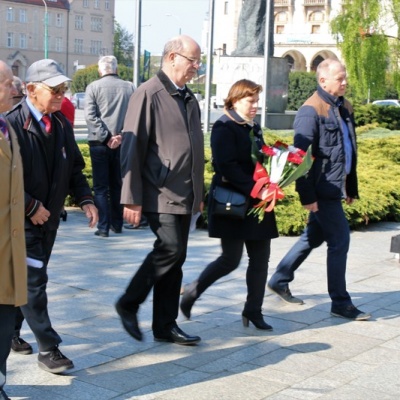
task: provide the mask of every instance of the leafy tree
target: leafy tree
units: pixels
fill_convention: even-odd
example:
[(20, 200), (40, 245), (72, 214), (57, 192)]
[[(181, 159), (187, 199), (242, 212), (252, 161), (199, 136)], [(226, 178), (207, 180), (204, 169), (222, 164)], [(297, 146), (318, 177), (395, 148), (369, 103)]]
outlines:
[[(98, 68), (97, 64), (93, 64), (83, 69), (77, 71), (74, 75), (72, 79), (71, 90), (73, 93), (80, 92), (85, 92), (87, 85), (96, 80), (99, 79)], [(124, 65), (118, 65), (118, 74), (121, 79), (126, 80), (132, 82), (133, 73), (133, 69)]]
[(114, 31), (115, 31), (114, 36), (114, 56), (117, 58), (118, 64), (122, 64), (132, 68), (133, 65), (133, 52), (134, 48), (133, 41), (133, 34), (130, 33), (124, 28), (115, 20)]
[(95, 64), (82, 69), (77, 71), (73, 76), (72, 80), (71, 89), (73, 93), (81, 92), (85, 91), (87, 85), (93, 81), (99, 78), (98, 70), (98, 66)]
[(311, 96), (314, 91), (316, 90), (317, 86), (316, 76), (314, 72), (306, 72), (294, 71), (289, 74), (289, 83), (288, 100), (288, 104), (287, 109), (293, 111), (298, 110), (307, 98)]
[[(342, 4), (342, 11), (331, 23), (332, 32), (337, 36), (338, 42), (338, 46), (341, 50), (345, 61), (354, 97), (361, 101), (368, 98), (378, 98), (384, 96), (385, 92), (385, 85), (386, 71), (389, 66), (394, 64), (390, 62), (390, 52), (389, 39), (384, 33), (383, 28), (380, 24), (384, 12), (383, 5), (381, 0), (344, 0)], [(389, 0), (393, 4), (397, 4), (400, 0)]]

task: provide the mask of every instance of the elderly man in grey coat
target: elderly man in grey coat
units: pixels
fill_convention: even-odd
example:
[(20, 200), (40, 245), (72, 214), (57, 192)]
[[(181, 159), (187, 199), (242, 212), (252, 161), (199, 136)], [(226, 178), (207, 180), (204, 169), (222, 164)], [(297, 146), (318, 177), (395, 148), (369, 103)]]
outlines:
[(123, 217), (123, 211), (120, 200), (122, 182), (120, 168), (120, 146), (122, 138), (123, 123), (129, 100), (134, 90), (134, 85), (130, 82), (122, 80), (118, 75), (117, 60), (114, 56), (103, 56), (98, 63), (98, 71), (101, 78), (88, 85), (86, 91), (84, 112), (88, 128), (88, 140), (92, 165), (94, 197), (99, 213), (98, 229), (94, 235), (101, 237), (108, 237), (110, 230), (116, 233), (122, 233)]

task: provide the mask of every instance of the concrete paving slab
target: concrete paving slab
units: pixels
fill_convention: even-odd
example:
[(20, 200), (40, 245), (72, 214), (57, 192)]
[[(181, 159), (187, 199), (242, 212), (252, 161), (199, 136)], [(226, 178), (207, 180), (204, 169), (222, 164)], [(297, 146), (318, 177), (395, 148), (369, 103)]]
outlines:
[[(151, 329), (152, 307), (151, 293), (137, 315), (144, 334), (144, 342), (136, 342), (124, 331), (113, 306), (155, 241), (150, 229), (126, 230), (120, 235), (111, 234), (105, 239), (94, 236), (94, 230), (88, 229), (86, 219), (80, 210), (68, 209), (67, 222), (61, 222), (59, 232), (49, 268), (49, 308), (54, 327), (62, 336), (61, 350), (75, 362), (75, 368), (65, 374), (53, 375), (39, 369), (37, 365), (37, 347), (30, 329), (24, 324), (22, 337), (32, 343), (34, 354), (23, 356), (12, 353), (9, 358), (6, 391), (13, 399), (52, 400), (75, 399), (121, 399), (249, 400), (337, 399), (346, 400), (398, 399), (400, 390), (400, 263), (389, 250), (391, 237), (400, 232), (400, 223), (385, 223), (368, 226), (351, 234), (348, 274), (348, 289), (358, 307), (373, 314), (373, 319), (365, 322), (352, 322), (330, 316), (330, 301), (326, 288), (326, 245), (315, 250), (297, 272), (290, 290), (306, 302), (303, 306), (286, 304), (267, 290), (263, 309), (267, 320), (275, 329), (270, 333), (242, 326), (241, 313), (246, 296), (245, 282), (246, 256), (236, 271), (219, 281), (205, 292), (193, 308), (192, 320), (188, 321), (180, 314), (177, 322), (187, 332), (200, 335), (203, 339), (198, 346), (188, 347), (154, 341)], [(197, 230), (191, 234), (183, 281), (189, 284), (220, 252), (219, 240), (209, 238), (206, 231)], [(295, 241), (294, 237), (273, 239), (270, 266), (270, 275), (282, 257)]]

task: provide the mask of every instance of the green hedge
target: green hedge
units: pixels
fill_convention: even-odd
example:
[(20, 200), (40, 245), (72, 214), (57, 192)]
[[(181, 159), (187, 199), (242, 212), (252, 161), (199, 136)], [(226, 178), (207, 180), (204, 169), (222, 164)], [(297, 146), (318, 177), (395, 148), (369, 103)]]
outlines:
[(388, 106), (377, 106), (370, 104), (366, 105), (359, 105), (355, 106), (355, 118), (356, 126), (361, 127), (371, 125), (373, 125), (392, 130), (400, 130), (400, 107)]
[[(400, 151), (400, 132), (381, 129), (374, 129), (370, 130), (358, 129), (358, 169), (360, 198), (351, 205), (344, 205), (346, 215), (352, 229), (365, 225), (371, 222), (386, 221), (400, 221)], [(275, 208), (278, 226), (280, 234), (284, 236), (300, 234), (304, 228), (308, 213), (302, 208), (293, 184), (285, 189), (285, 198), (279, 202)], [(205, 187), (208, 192), (212, 177), (211, 152), (209, 144), (210, 135), (208, 133), (205, 137)], [(292, 143), (292, 132), (265, 131), (265, 139), (268, 144), (273, 144), (277, 139), (290, 144)], [(85, 173), (92, 187), (92, 181), (91, 166), (88, 145), (84, 143), (77, 143), (86, 161)], [(198, 226), (206, 227), (207, 221), (207, 210), (205, 210)], [(66, 204), (69, 205), (73, 204), (72, 200), (68, 198)]]

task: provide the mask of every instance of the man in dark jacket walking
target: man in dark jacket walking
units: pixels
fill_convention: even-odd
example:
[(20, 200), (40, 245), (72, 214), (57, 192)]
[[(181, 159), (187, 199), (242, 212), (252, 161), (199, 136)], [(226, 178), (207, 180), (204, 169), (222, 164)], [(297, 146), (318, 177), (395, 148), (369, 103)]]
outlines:
[[(55, 240), (65, 199), (68, 194), (72, 193), (90, 221), (89, 226), (94, 227), (99, 219), (89, 186), (83, 173), (84, 161), (76, 143), (72, 127), (60, 111), (62, 100), (67, 89), (66, 83), (71, 79), (66, 77), (60, 67), (54, 60), (44, 59), (34, 63), (27, 69), (26, 82), (27, 96), (5, 116), (17, 135), (23, 163), (25, 200), (25, 233), (28, 269), (28, 304), (21, 308), (23, 315), (34, 334), (39, 348), (38, 363), (40, 368), (53, 373), (59, 373), (73, 367), (72, 361), (65, 357), (58, 348), (61, 338), (53, 328), (48, 314), (46, 286), (48, 280), (47, 267)], [(11, 349), (22, 354), (30, 354), (32, 347), (19, 337), (22, 320), (18, 320), (15, 334)]]
[(154, 77), (140, 86), (131, 97), (124, 124), (124, 133), (121, 148), (121, 162), (123, 183), (121, 201), (124, 206), (124, 218), (130, 223), (136, 226), (140, 223), (142, 212), (146, 215), (150, 227), (156, 237), (153, 250), (149, 253), (116, 305), (117, 311), (125, 328), (131, 336), (138, 340), (143, 339), (137, 320), (138, 309), (153, 288), (153, 322), (152, 327), (155, 340), (171, 342), (183, 345), (191, 345), (200, 341), (200, 337), (187, 335), (176, 324), (182, 278), (182, 268), (186, 255), (191, 216), (202, 209), (203, 200), (204, 149), (198, 102), (186, 85), (196, 74), (200, 64), (200, 46), (189, 36), (178, 36), (165, 44), (161, 71)]
[(296, 189), (303, 207), (310, 212), (307, 227), (296, 244), (291, 248), (278, 265), (268, 284), (268, 288), (288, 303), (303, 304), (302, 300), (291, 295), (288, 283), (294, 280), (294, 273), (312, 250), (326, 241), (328, 246), (327, 257), (328, 291), (332, 301), (331, 310), (332, 315), (353, 320), (368, 320), (370, 315), (359, 310), (354, 306), (346, 289), (345, 273), (350, 239), (350, 232), (342, 204), (343, 199), (350, 205), (358, 196), (357, 177), (356, 173), (357, 153), (353, 110), (349, 102), (343, 98), (347, 84), (345, 67), (338, 61), (333, 59), (325, 59), (317, 68), (318, 89), (304, 104), (297, 113), (294, 124), (294, 145), (304, 151), (312, 144), (312, 153), (315, 158), (312, 168), (306, 177), (299, 178), (296, 182)]

